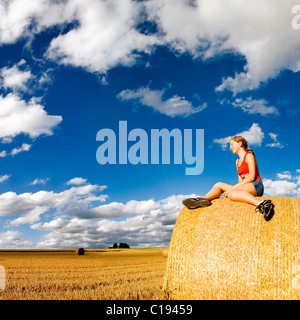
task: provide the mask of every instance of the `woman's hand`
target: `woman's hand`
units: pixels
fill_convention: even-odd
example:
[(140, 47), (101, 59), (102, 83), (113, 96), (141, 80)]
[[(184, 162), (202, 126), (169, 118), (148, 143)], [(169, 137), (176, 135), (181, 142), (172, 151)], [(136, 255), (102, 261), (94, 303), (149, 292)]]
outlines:
[(228, 190), (223, 193), (224, 197), (228, 197), (229, 193), (233, 190), (231, 189)]

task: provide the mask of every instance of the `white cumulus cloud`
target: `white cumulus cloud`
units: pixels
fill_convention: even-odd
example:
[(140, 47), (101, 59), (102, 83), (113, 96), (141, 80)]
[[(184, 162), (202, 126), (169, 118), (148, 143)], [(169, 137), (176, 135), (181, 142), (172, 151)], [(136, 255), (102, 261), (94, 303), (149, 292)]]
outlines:
[[(115, 242), (126, 242), (133, 246), (156, 246), (169, 245), (173, 228), (179, 213), (183, 209), (182, 200), (187, 197), (192, 197), (196, 195), (173, 195), (160, 200), (149, 199), (141, 200), (130, 200), (126, 202), (112, 202), (98, 205), (107, 200), (107, 196), (101, 192), (107, 187), (87, 184), (82, 186), (75, 186), (58, 193), (51, 191), (42, 190), (34, 193), (28, 193), (17, 194), (13, 192), (7, 192), (0, 195), (0, 216), (7, 219), (5, 226), (15, 228), (23, 224), (29, 224), (32, 230), (36, 232), (42, 231), (45, 236), (44, 240), (39, 243), (31, 244), (37, 247), (44, 248), (74, 248), (80, 245), (86, 247), (109, 247)], [(13, 234), (17, 245), (17, 239), (22, 237), (20, 233)], [(28, 240), (24, 241), (24, 246), (30, 245)], [(41, 221), (40, 216), (44, 215), (45, 219)], [(7, 246), (10, 241), (2, 244)], [(3, 240), (5, 236), (3, 232)]]
[(279, 180), (265, 179), (263, 181), (265, 189), (265, 194), (269, 196), (300, 196), (300, 171), (299, 169), (295, 171), (297, 174), (295, 175), (288, 170), (276, 174), (277, 179)]
[(20, 70), (19, 66), (23, 64), (25, 60), (21, 60), (19, 63), (10, 68), (6, 67), (3, 67), (0, 71), (1, 82), (0, 82), (4, 88), (9, 88), (19, 90), (25, 90), (27, 82), (33, 77), (30, 70)]
[(267, 101), (264, 99), (260, 99), (258, 100), (251, 97), (249, 97), (245, 99), (241, 99), (239, 98), (234, 100), (236, 101), (232, 102), (232, 104), (235, 108), (239, 108), (243, 110), (245, 113), (252, 114), (259, 114), (263, 116), (271, 115), (271, 114), (275, 115), (279, 115), (279, 112), (276, 107), (272, 106), (269, 106)]
[(65, 183), (68, 185), (81, 185), (86, 183), (87, 179), (81, 178), (82, 177), (78, 177), (71, 179)]
[(36, 0), (27, 1), (21, 0), (11, 0), (6, 2), (5, 15), (5, 27), (1, 31), (0, 43), (5, 44), (11, 44), (16, 42), (22, 38), (30, 38), (34, 35), (39, 33), (47, 28), (60, 23), (64, 23), (68, 21), (68, 11), (66, 8), (68, 1)]
[(20, 98), (17, 94), (10, 93), (5, 96), (0, 95), (0, 138), (13, 138), (20, 134), (28, 135), (32, 138), (35, 138), (41, 135), (53, 135), (53, 130), (62, 120), (62, 116), (56, 116), (48, 115), (41, 104), (37, 103), (35, 99), (31, 99), (28, 103)]
[(278, 196), (295, 195), (299, 194), (296, 183), (285, 180), (280, 180), (274, 181), (270, 179), (264, 179), (263, 181), (265, 189), (265, 194), (271, 196)]
[(297, 73), (300, 68), (299, 62), (300, 58), (300, 45), (298, 32), (291, 27), (291, 10), (296, 1), (290, 0), (285, 1), (277, 0), (272, 1), (264, 0), (242, 1), (205, 0), (188, 1), (184, 0), (154, 0), (147, 3), (151, 17), (157, 21), (166, 41), (175, 50), (179, 52), (189, 52), (195, 57), (200, 57), (204, 59), (212, 58), (224, 53), (232, 52), (244, 56), (246, 61), (244, 69), (234, 75), (223, 79), (221, 84), (215, 89), (219, 91), (229, 90), (236, 94), (243, 91), (256, 89), (262, 83), (277, 76), (281, 71), (287, 69)]
[(65, 34), (59, 36), (51, 41), (50, 45), (47, 51), (47, 57), (60, 63), (83, 67), (89, 71), (94, 72), (105, 73), (110, 69), (119, 65), (126, 66), (131, 66), (136, 63), (140, 52), (150, 53), (158, 42), (157, 37), (139, 32), (136, 27), (143, 17), (143, 3), (138, 1), (126, 0), (102, 1), (88, 0), (86, 1), (68, 1), (65, 8), (69, 12), (73, 12), (73, 19), (78, 21), (78, 26)]
[(261, 146), (262, 142), (264, 138), (264, 134), (262, 130), (259, 125), (260, 124), (254, 123), (253, 123), (251, 127), (247, 130), (224, 138), (214, 139), (213, 142), (221, 145), (222, 149), (225, 150), (227, 149), (231, 139), (235, 136), (237, 135), (239, 136), (243, 136), (247, 141), (249, 146), (253, 145), (254, 146)]
[(269, 133), (269, 135), (273, 142), (271, 143), (266, 144), (267, 147), (276, 148), (280, 148), (280, 149), (284, 147), (278, 140), (277, 138), (278, 134), (273, 133)]
[(148, 106), (161, 113), (171, 117), (180, 116), (188, 116), (192, 114), (197, 113), (203, 110), (208, 106), (205, 102), (203, 105), (197, 107), (193, 107), (192, 103), (184, 98), (176, 95), (168, 99), (164, 99), (163, 96), (166, 91), (165, 89), (161, 90), (152, 90), (147, 87), (142, 87), (136, 90), (124, 90), (118, 94), (118, 98), (125, 101), (135, 100), (139, 101), (143, 105)]
[[(221, 84), (215, 89), (219, 91), (229, 90), (236, 94), (243, 91), (256, 89), (262, 84), (274, 78), (283, 70), (290, 70), (297, 73), (300, 69), (300, 50), (299, 33), (291, 27), (291, 9), (296, 2), (292, 0), (275, 0), (271, 2), (267, 0), (239, 1), (207, 0), (190, 1), (182, 0), (150, 0), (145, 3), (148, 19), (155, 21), (158, 27), (160, 40), (159, 44), (167, 45), (178, 52), (183, 53), (188, 52), (195, 58), (210, 59), (229, 52), (243, 56), (246, 61), (244, 69), (234, 75), (223, 79)], [(135, 41), (140, 42), (139, 36)], [(155, 38), (154, 44), (158, 44)]]
[(286, 179), (288, 180), (292, 179), (292, 175), (291, 175), (290, 171), (285, 171), (281, 173), (277, 173), (277, 177), (280, 179)]
[[(179, 213), (183, 209), (182, 200), (186, 197), (196, 196), (194, 195), (174, 195), (158, 201), (150, 199), (138, 201), (132, 200), (125, 203), (114, 202), (84, 211), (80, 213), (79, 209), (74, 216), (66, 216), (66, 211), (64, 217), (58, 217), (49, 222), (37, 223), (33, 225), (31, 229), (50, 232), (46, 236), (46, 240), (40, 243), (39, 247), (51, 248), (60, 247), (64, 248), (80, 246), (101, 248), (110, 246), (115, 242), (126, 242), (131, 246), (148, 247), (169, 245), (173, 228)], [(124, 219), (118, 219), (122, 214)]]
[(16, 226), (27, 223), (32, 223), (40, 219), (40, 215), (45, 213), (52, 209), (58, 212), (61, 212), (71, 208), (75, 208), (74, 210), (79, 207), (84, 209), (94, 202), (102, 202), (106, 200), (107, 196), (103, 194), (98, 194), (105, 190), (107, 186), (91, 185), (85, 185), (83, 186), (78, 186), (67, 189), (59, 193), (56, 193), (52, 191), (46, 191), (42, 190), (35, 193), (26, 192), (28, 193), (17, 194), (14, 192), (7, 192), (0, 195), (0, 216), (18, 216), (17, 218), (8, 222), (9, 225)]
[[(38, 0), (27, 1), (19, 0), (10, 0), (6, 7), (6, 27), (1, 30), (1, 44), (15, 43), (22, 38), (32, 39), (35, 35), (52, 27), (69, 25), (69, 30), (52, 39), (46, 53), (47, 57), (59, 63), (82, 67), (91, 72), (106, 74), (110, 69), (120, 65), (131, 66), (137, 62), (141, 53), (151, 54), (156, 46), (163, 45), (180, 54), (189, 53), (193, 58), (207, 60), (227, 53), (240, 54), (245, 60), (245, 65), (242, 70), (224, 77), (216, 88), (217, 91), (231, 90), (235, 95), (241, 92), (258, 88), (261, 83), (265, 83), (279, 75), (282, 70), (300, 71), (300, 51), (299, 32), (291, 27), (292, 9), (296, 0), (254, 0), (250, 1), (218, 0), (150, 0), (146, 1), (120, 0), (103, 1), (97, 0), (68, 0), (64, 1)], [(145, 20), (156, 26), (152, 32), (143, 32), (138, 28)]]
[(12, 156), (12, 157), (22, 152), (25, 152), (30, 150), (32, 146), (32, 145), (25, 143), (24, 143), (19, 147), (14, 148), (10, 151), (4, 150), (0, 152), (0, 157), (3, 158), (10, 156)]
[(31, 146), (31, 145), (24, 143), (23, 143), (21, 147), (12, 149), (12, 150), (10, 154), (13, 156), (14, 156), (19, 153), (21, 152), (28, 151), (30, 150)]
[(30, 248), (34, 245), (32, 241), (25, 239), (22, 234), (18, 231), (12, 230), (13, 231), (0, 232), (0, 247), (3, 248), (9, 248), (7, 249), (16, 248)]

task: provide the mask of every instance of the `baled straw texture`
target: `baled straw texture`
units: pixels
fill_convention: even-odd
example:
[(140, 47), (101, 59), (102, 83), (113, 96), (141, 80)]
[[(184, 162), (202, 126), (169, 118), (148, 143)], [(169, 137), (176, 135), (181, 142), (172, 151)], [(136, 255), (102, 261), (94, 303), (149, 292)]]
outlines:
[(192, 210), (185, 208), (181, 211), (174, 228), (169, 251), (163, 294), (166, 299), (242, 299), (246, 300), (277, 299), (300, 299), (300, 235), (299, 222), (300, 198), (272, 197), (271, 199), (275, 205), (275, 216), (267, 223), (259, 212), (254, 212), (255, 207), (249, 204), (234, 202), (225, 198), (216, 199), (211, 206)]

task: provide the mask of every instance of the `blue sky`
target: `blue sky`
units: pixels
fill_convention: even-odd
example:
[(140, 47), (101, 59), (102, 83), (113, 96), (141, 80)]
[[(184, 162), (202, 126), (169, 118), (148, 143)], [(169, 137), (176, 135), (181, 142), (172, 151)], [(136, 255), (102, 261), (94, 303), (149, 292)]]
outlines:
[[(298, 1), (233, 1), (224, 5), (221, 0), (175, 1), (92, 0), (40, 1), (11, 0), (2, 2), (0, 40), (0, 248), (74, 248), (80, 246), (91, 248), (107, 247), (116, 242), (127, 242), (131, 247), (168, 246), (175, 221), (182, 207), (181, 200), (189, 195), (203, 195), (219, 180), (235, 185), (237, 179), (234, 156), (229, 150), (228, 141), (236, 134), (244, 135), (255, 152), (260, 172), (265, 184), (265, 196), (300, 196), (299, 135), (300, 31), (291, 24), (298, 17), (291, 11)], [(96, 141), (97, 132), (104, 128), (112, 129), (118, 135), (119, 121), (127, 121), (128, 131), (138, 128), (145, 130), (149, 138), (151, 129), (175, 129), (204, 129), (204, 172), (195, 176), (185, 174), (186, 164), (132, 164), (100, 165), (96, 159), (96, 152), (102, 142)]]

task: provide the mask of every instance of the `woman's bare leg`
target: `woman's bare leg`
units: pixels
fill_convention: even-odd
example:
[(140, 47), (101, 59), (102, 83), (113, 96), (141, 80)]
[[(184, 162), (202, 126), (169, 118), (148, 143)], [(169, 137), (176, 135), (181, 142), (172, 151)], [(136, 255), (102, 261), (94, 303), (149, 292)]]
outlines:
[(224, 192), (228, 190), (233, 186), (222, 182), (217, 182), (212, 188), (204, 197), (205, 198), (209, 200), (212, 200), (220, 197), (223, 193)]
[(228, 194), (228, 198), (234, 201), (237, 201), (244, 202), (252, 204), (256, 206), (262, 201), (256, 197), (256, 192), (254, 187), (252, 183), (248, 183), (234, 190)]
[[(249, 203), (258, 206), (261, 200), (259, 200), (256, 196), (256, 192), (254, 187), (252, 183), (248, 183), (228, 193), (228, 198), (234, 201), (237, 201)], [(203, 197), (209, 199), (207, 200), (212, 200), (220, 197), (225, 191), (229, 190), (232, 186), (228, 184), (220, 182), (217, 182), (213, 187), (213, 188)]]
[(252, 204), (256, 206), (262, 201), (260, 200), (259, 200), (252, 195), (246, 191), (233, 191), (229, 193), (228, 198), (234, 201), (236, 201), (248, 203)]

